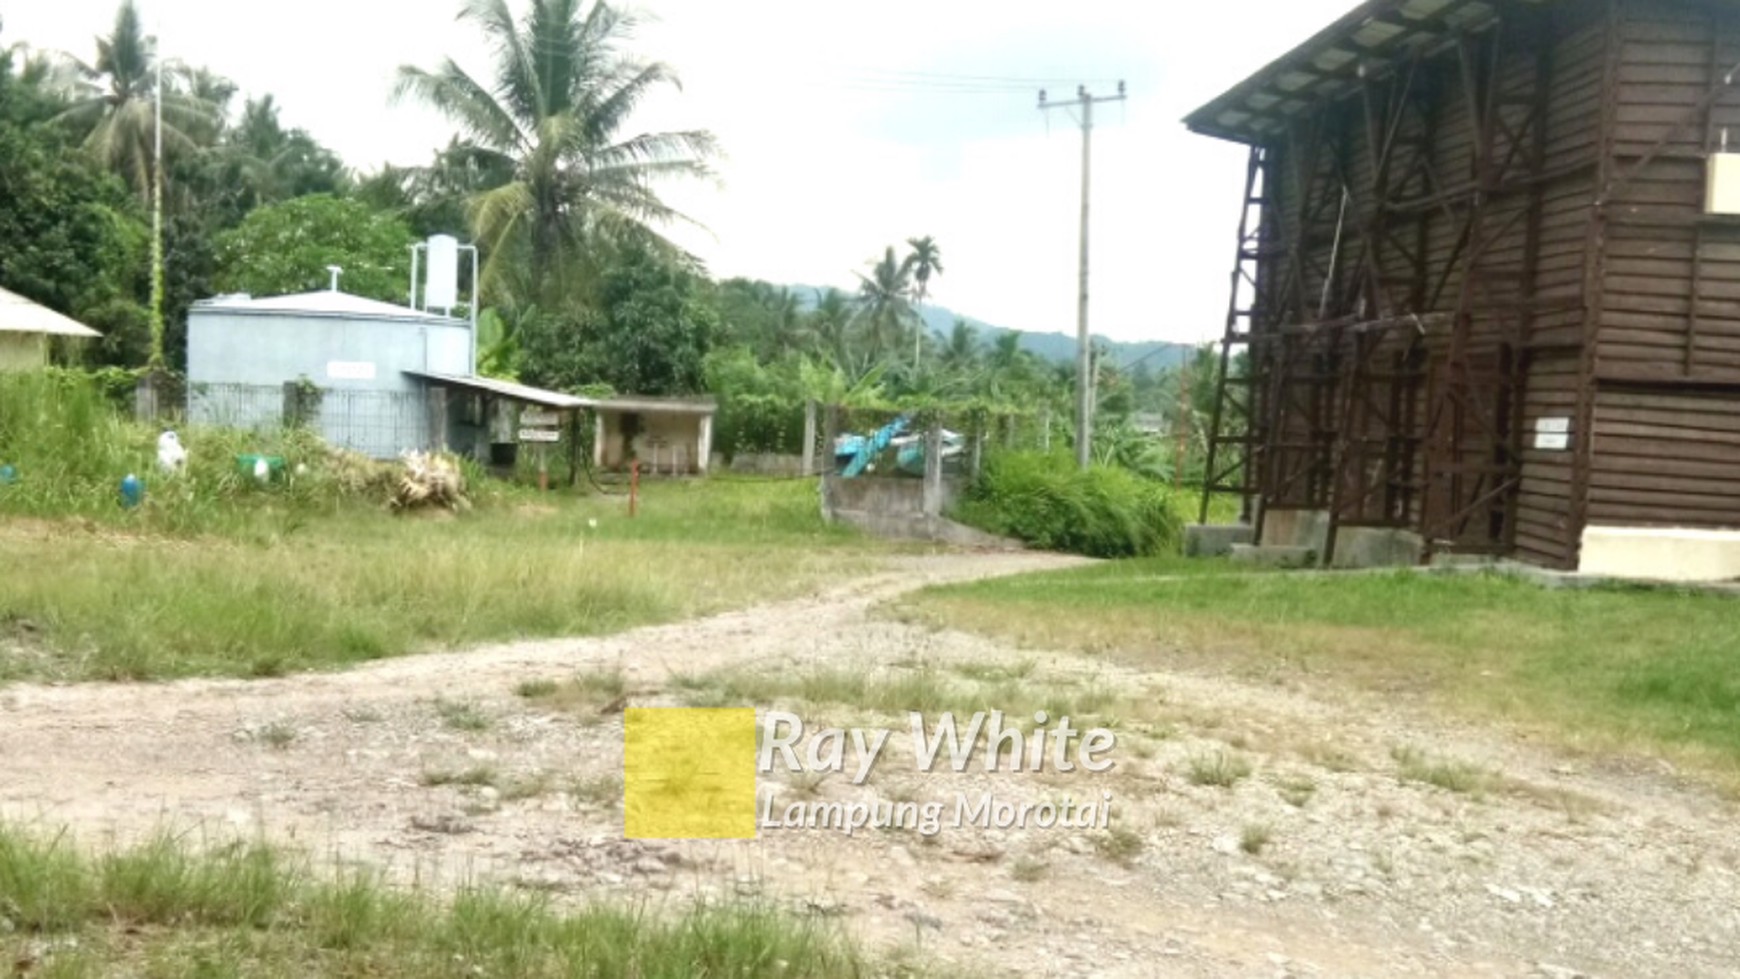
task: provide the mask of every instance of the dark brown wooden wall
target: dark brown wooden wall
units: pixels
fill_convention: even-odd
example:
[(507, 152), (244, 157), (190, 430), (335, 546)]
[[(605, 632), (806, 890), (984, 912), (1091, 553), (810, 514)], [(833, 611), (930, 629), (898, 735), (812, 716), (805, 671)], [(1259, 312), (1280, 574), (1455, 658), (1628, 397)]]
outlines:
[(1740, 526), (1740, 222), (1705, 217), (1706, 155), (1720, 148), (1722, 128), (1731, 129), (1730, 148), (1740, 152), (1740, 90), (1729, 88), (1713, 101), (1708, 97), (1740, 61), (1740, 6), (1702, 0), (1622, 0), (1611, 169), (1614, 176), (1602, 268), (1587, 522), (1619, 525)]
[[(1421, 147), (1419, 153), (1398, 152), (1391, 167), (1384, 231), (1410, 247), (1379, 244), (1369, 265), (1380, 269), (1381, 291), (1359, 282), (1371, 244), (1366, 235), (1378, 197), (1365, 106), (1357, 95), (1325, 108), (1318, 120), (1300, 125), (1289, 140), (1269, 147), (1276, 160), (1271, 192), (1281, 231), (1275, 256), (1262, 263), (1259, 278), (1271, 289), (1259, 329), (1336, 317), (1447, 313), (1457, 309), (1472, 264), (1465, 236), (1473, 186), (1478, 135), (1457, 53), (1446, 49), (1418, 67), (1414, 91), (1422, 110), (1400, 116), (1399, 141)], [(1516, 148), (1502, 135), (1495, 140), (1494, 157), (1512, 159), (1512, 182), (1491, 204), (1482, 222), (1490, 245), (1477, 257), (1472, 335), (1477, 350), (1516, 330), (1525, 299), (1532, 295), (1534, 312), (1527, 325), (1528, 384), (1523, 395), (1523, 424), (1531, 429), (1536, 417), (1575, 415), (1586, 314), (1584, 297), (1609, 48), (1605, 0), (1563, 0), (1550, 6), (1533, 45), (1507, 34), (1499, 41), (1499, 99), (1508, 120), (1519, 122), (1537, 93), (1537, 71), (1548, 72), (1540, 181), (1521, 181), (1537, 135), (1529, 132)], [(1515, 534), (1519, 556), (1544, 564), (1565, 564), (1580, 530), (1571, 526), (1571, 458), (1568, 452), (1525, 452)], [(1352, 191), (1328, 310), (1318, 308), (1332, 255), (1342, 182)], [(1429, 376), (1442, 372), (1449, 342), (1449, 325), (1439, 320), (1426, 334)], [(1311, 421), (1290, 408), (1282, 414), (1276, 439), (1300, 444), (1309, 437)], [(1420, 386), (1410, 413), (1416, 439), (1425, 436), (1430, 386)], [(1405, 67), (1373, 87), (1374, 103), (1384, 107), (1404, 83)], [(1530, 223), (1525, 216), (1540, 196), (1533, 278), (1523, 276), (1530, 261)], [(1416, 341), (1412, 330), (1393, 330), (1384, 340), (1384, 357)], [(1285, 505), (1321, 505), (1299, 492), (1297, 482)], [(1416, 457), (1414, 481), (1422, 481), (1422, 457)], [(1421, 520), (1416, 498), (1409, 522)], [(1441, 197), (1427, 207), (1410, 204)]]

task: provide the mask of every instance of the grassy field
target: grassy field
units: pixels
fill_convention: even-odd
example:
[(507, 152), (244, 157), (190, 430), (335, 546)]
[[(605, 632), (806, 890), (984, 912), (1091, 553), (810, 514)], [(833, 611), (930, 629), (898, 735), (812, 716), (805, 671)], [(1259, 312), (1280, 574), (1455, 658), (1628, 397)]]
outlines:
[(894, 548), (822, 524), (812, 482), (738, 482), (717, 479), (704, 483), (648, 483), (638, 517), (630, 519), (621, 496), (513, 493), (459, 517), (398, 516), (355, 504), (321, 512), (260, 506), (241, 511), (218, 532), (176, 537), (115, 520), (54, 520), (0, 515), (0, 549), (9, 565), (0, 594), (0, 679), (152, 679), (191, 675), (272, 675), (493, 640), (595, 634), (796, 594), (811, 586), (868, 569)]
[(1264, 679), (1308, 678), (1350, 683), (1389, 696), (1407, 697), (1546, 733), (1565, 744), (1598, 750), (1631, 749), (1665, 754), (1734, 776), (1740, 774), (1740, 642), (1733, 629), (1740, 606), (1732, 599), (1677, 590), (1611, 588), (1554, 591), (1498, 575), (1429, 576), (1408, 572), (1348, 575), (1232, 574), (1225, 563), (1161, 560), (1109, 564), (928, 590), (906, 603), (903, 614), (1042, 647), (1082, 649), (1139, 667), (1224, 671)]
[(167, 979), (195, 976), (301, 977), (318, 975), (403, 979), (438, 977), (640, 977), (644, 979), (758, 976), (853, 976), (890, 973), (870, 968), (836, 928), (755, 905), (692, 907), (661, 914), (642, 908), (592, 907), (562, 914), (537, 896), (485, 889), (464, 889), (450, 899), (390, 889), (361, 871), (322, 880), (297, 861), (262, 845), (240, 845), (198, 854), (167, 835), (123, 852), (85, 856), (67, 842), (0, 827), (0, 919), (8, 923), (0, 942), (15, 975), (60, 979), (125, 975)]

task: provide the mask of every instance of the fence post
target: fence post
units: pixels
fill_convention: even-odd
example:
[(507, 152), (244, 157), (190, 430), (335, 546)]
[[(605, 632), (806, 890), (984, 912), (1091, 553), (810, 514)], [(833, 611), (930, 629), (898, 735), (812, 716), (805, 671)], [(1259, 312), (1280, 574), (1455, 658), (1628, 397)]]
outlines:
[(815, 473), (815, 461), (817, 418), (817, 400), (809, 399), (805, 401), (804, 430), (802, 449), (802, 475), (807, 476)]
[(931, 426), (924, 436), (924, 452), (923, 513), (926, 518), (935, 518), (941, 516), (942, 504), (942, 443), (940, 423)]
[(143, 422), (155, 422), (159, 416), (160, 385), (158, 380), (159, 376), (157, 372), (153, 371), (142, 375), (137, 380), (135, 390), (135, 419)]
[(830, 473), (833, 471), (835, 446), (840, 435), (841, 423), (841, 410), (839, 405), (830, 404), (825, 409), (825, 432), (823, 469)]
[(447, 392), (444, 387), (432, 386), (427, 389), (427, 401), (429, 440), (432, 450), (436, 452), (446, 452), (448, 448), (448, 425)]
[(282, 386), (281, 424), (283, 428), (288, 429), (299, 427), (304, 421), (300, 384), (294, 381), (285, 381)]

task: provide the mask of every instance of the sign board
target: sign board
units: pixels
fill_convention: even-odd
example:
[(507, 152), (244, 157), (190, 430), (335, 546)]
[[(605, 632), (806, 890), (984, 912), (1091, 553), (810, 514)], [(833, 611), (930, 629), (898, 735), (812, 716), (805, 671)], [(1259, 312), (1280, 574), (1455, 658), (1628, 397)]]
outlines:
[(528, 428), (521, 428), (518, 433), (519, 441), (531, 443), (554, 443), (560, 441), (560, 431), (556, 429)]
[(373, 380), (377, 377), (376, 365), (372, 362), (329, 361), (326, 366), (326, 374), (329, 379), (348, 380)]
[(1536, 420), (1535, 431), (1534, 448), (1538, 450), (1553, 451), (1564, 451), (1570, 449), (1570, 417), (1543, 417)]
[(556, 412), (527, 409), (520, 412), (520, 424), (529, 427), (538, 427), (555, 426), (559, 424), (559, 418)]

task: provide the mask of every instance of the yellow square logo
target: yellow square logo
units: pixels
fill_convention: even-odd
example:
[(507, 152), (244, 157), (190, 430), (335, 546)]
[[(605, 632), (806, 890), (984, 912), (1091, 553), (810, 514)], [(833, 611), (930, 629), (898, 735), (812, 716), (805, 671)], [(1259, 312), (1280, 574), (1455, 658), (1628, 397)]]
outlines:
[(752, 708), (631, 708), (625, 711), (624, 778), (624, 837), (631, 839), (753, 839), (756, 835), (756, 711)]

